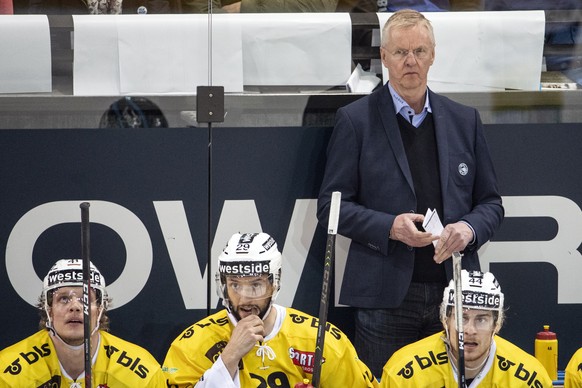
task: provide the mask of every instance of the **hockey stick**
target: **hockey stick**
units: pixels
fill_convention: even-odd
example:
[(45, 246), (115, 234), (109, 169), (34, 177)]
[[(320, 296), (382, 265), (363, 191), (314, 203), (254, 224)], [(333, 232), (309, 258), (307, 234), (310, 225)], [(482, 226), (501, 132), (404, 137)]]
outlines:
[(313, 387), (317, 388), (319, 387), (321, 372), (325, 337), (327, 322), (328, 304), (330, 287), (332, 270), (334, 264), (335, 254), (335, 243), (339, 218), (341, 198), (341, 192), (336, 191), (332, 193), (328, 225), (328, 229), (322, 286), (319, 314), (319, 319), (314, 359), (313, 382)]
[(90, 205), (87, 201), (80, 204), (81, 212), (81, 242), (82, 254), (83, 296), (84, 334), (85, 388), (91, 388), (92, 385), (91, 380), (91, 348), (90, 344), (91, 330), (91, 312), (90, 289), (91, 285), (90, 272), (90, 248), (89, 209)]
[(453, 252), (452, 256), (453, 262), (453, 277), (455, 292), (454, 304), (455, 308), (455, 315), (458, 338), (457, 336), (458, 344), (458, 362), (457, 366), (458, 378), (458, 386), (461, 388), (466, 388), (465, 375), (464, 342), (463, 319), (463, 301), (462, 294), (461, 271), (461, 254), (458, 252)]

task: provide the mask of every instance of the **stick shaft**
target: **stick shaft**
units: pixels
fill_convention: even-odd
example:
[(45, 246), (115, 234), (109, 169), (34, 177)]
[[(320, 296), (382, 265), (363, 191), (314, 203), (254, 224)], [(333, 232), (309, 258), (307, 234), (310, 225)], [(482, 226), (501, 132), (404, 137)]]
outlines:
[(333, 192), (331, 201), (328, 225), (328, 232), (327, 237), (322, 286), (318, 323), (318, 327), (315, 352), (314, 356), (313, 387), (318, 388), (320, 381), (323, 357), (323, 353), (327, 323), (327, 318), (332, 271), (333, 270), (335, 255), (335, 245), (337, 230), (339, 219), (339, 212), (341, 200), (341, 192)]
[(90, 205), (87, 201), (80, 204), (81, 212), (81, 243), (83, 270), (83, 294), (84, 350), (85, 385), (86, 388), (91, 388), (91, 344), (91, 308), (90, 291), (91, 287), (90, 270), (90, 232), (89, 209)]
[(458, 377), (458, 386), (461, 388), (465, 388), (465, 376), (464, 343), (463, 314), (462, 290), (461, 273), (462, 268), (461, 263), (461, 254), (458, 252), (453, 252), (452, 259), (453, 257), (453, 275), (455, 290), (455, 296), (454, 300), (455, 304), (455, 317), (457, 329), (458, 361), (457, 369)]

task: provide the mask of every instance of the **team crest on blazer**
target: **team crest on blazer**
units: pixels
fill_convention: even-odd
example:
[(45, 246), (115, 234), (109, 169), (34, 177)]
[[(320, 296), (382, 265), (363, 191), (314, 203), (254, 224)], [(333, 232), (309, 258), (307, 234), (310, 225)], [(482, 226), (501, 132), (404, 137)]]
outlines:
[(468, 171), (468, 167), (467, 164), (463, 163), (460, 163), (458, 167), (458, 171), (460, 175), (464, 176), (467, 175)]

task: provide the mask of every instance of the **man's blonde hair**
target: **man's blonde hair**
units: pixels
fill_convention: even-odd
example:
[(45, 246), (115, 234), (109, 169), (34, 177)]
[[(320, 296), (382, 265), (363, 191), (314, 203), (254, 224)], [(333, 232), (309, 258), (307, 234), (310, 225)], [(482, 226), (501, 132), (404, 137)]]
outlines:
[(415, 10), (409, 9), (403, 9), (394, 13), (386, 22), (382, 30), (381, 46), (386, 47), (389, 37), (389, 33), (391, 29), (404, 29), (413, 27), (419, 25), (426, 27), (433, 47), (436, 45), (433, 28), (431, 22), (421, 13)]

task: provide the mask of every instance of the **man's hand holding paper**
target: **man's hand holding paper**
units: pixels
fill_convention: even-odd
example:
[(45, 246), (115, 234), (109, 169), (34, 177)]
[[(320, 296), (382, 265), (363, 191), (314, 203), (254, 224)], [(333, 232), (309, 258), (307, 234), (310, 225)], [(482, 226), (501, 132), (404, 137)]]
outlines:
[(398, 240), (411, 247), (423, 247), (429, 245), (434, 240), (438, 239), (438, 235), (434, 235), (427, 231), (419, 231), (416, 225), (417, 223), (421, 223), (425, 218), (422, 214), (410, 213), (404, 213), (396, 216), (390, 231), (390, 238), (393, 240)]
[(451, 257), (453, 252), (462, 252), (465, 248), (473, 239), (473, 233), (470, 227), (465, 222), (460, 222), (449, 224), (443, 228), (441, 221), (436, 210), (428, 209), (424, 219), (423, 226), (426, 231), (439, 237), (432, 242), (435, 246), (435, 252), (434, 259), (436, 263), (441, 263)]

